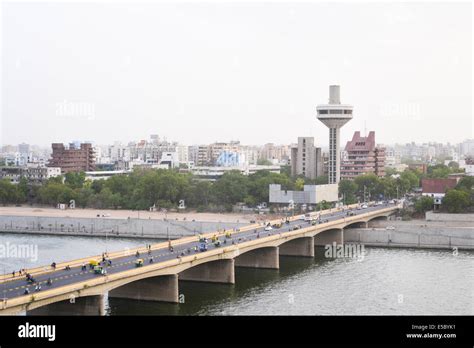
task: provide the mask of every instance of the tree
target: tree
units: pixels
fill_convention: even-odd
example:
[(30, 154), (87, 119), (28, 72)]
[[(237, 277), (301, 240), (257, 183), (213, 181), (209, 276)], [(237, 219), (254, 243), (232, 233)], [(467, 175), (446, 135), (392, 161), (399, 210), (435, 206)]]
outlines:
[(393, 175), (396, 175), (398, 173), (396, 169), (394, 168), (386, 167), (385, 170), (385, 176), (389, 177)]
[[(291, 181), (289, 177), (283, 174), (279, 174), (266, 171), (260, 171), (253, 174), (249, 175), (248, 188), (248, 194), (253, 197), (253, 199), (256, 203), (267, 202), (269, 201), (269, 184), (280, 184), (282, 188), (287, 189), (292, 185)], [(251, 200), (247, 200), (247, 202), (251, 202)]]
[(291, 166), (287, 165), (282, 165), (280, 169), (280, 173), (288, 177), (291, 177)]
[(459, 170), (459, 166), (458, 162), (454, 161), (451, 161), (448, 163), (448, 167), (452, 170), (457, 171)]
[(82, 208), (85, 208), (92, 203), (92, 198), (95, 194), (93, 190), (90, 188), (83, 187), (83, 188), (76, 190), (76, 194), (77, 198), (76, 205)]
[(343, 196), (344, 204), (353, 204), (357, 202), (357, 199), (355, 195), (357, 191), (357, 186), (353, 181), (349, 180), (341, 180), (339, 183), (339, 196)]
[(212, 194), (211, 190), (213, 185), (208, 181), (204, 181), (194, 180), (191, 182), (191, 186), (189, 192), (187, 203), (188, 204), (195, 207), (208, 207), (211, 202), (212, 198)]
[(420, 183), (421, 173), (417, 171), (406, 169), (405, 171), (401, 173), (400, 178), (403, 182), (404, 179), (406, 183), (407, 181), (409, 185), (408, 187), (403, 187), (403, 191), (407, 192), (416, 187), (419, 187)]
[[(358, 194), (362, 201), (366, 201), (365, 200), (366, 197), (370, 197), (372, 200), (372, 196), (375, 192), (379, 179), (375, 174), (371, 173), (367, 173), (367, 174), (360, 175), (355, 178), (354, 181), (358, 188), (357, 190)], [(365, 198), (364, 196), (364, 192), (366, 196)]]
[(452, 171), (448, 166), (447, 166), (443, 164), (436, 164), (438, 165), (430, 166), (428, 167), (427, 172), (429, 178), (447, 178), (450, 173), (451, 175)]
[(248, 188), (248, 177), (247, 177), (240, 173), (240, 171), (233, 170), (225, 173), (214, 183), (212, 188), (212, 192), (217, 204), (221, 204), (228, 205), (234, 204), (238, 202), (243, 202), (245, 197), (247, 196)]
[(261, 158), (263, 159), (258, 159), (257, 161), (257, 165), (272, 165), (273, 163), (267, 159), (265, 159)]
[(27, 200), (29, 193), (30, 192), (27, 179), (24, 177), (23, 176), (20, 180), (20, 181), (17, 186), (18, 197), (19, 201), (24, 202)]
[(396, 197), (397, 193), (397, 182), (394, 178), (390, 177), (383, 177), (378, 180), (374, 194), (378, 196), (380, 198), (386, 199)]
[(459, 213), (467, 209), (470, 205), (470, 197), (468, 193), (464, 191), (455, 189), (450, 189), (452, 190), (448, 190), (442, 202), (443, 207), (447, 209), (451, 213)]
[(328, 202), (324, 200), (320, 202), (317, 205), (317, 210), (323, 210), (330, 209), (331, 207), (331, 203)]
[(64, 182), (69, 188), (74, 189), (82, 188), (84, 184), (85, 180), (85, 173), (83, 172), (70, 172), (65, 174), (65, 178)]
[(303, 178), (297, 178), (295, 182), (295, 190), (300, 191), (304, 189), (305, 181)]
[(465, 176), (460, 180), (455, 188), (461, 190), (463, 190), (467, 192), (472, 192), (474, 189), (474, 176)]
[(428, 196), (421, 196), (415, 203), (415, 210), (419, 213), (424, 213), (427, 211), (432, 209), (434, 202), (433, 198)]
[[(91, 183), (90, 187), (94, 192), (96, 194), (100, 193), (103, 187), (105, 186), (106, 180), (102, 179), (98, 180), (95, 180)], [(111, 180), (112, 178), (108, 179)]]
[(17, 203), (19, 199), (18, 188), (7, 179), (3, 179), (1, 180), (0, 181), (0, 202), (4, 205), (10, 203)]
[(38, 191), (38, 197), (40, 202), (44, 204), (48, 204), (55, 205), (59, 203), (69, 204), (72, 199), (76, 200), (77, 196), (77, 192), (73, 190), (68, 186), (62, 183), (58, 183), (54, 181), (51, 181), (46, 184), (40, 187)]

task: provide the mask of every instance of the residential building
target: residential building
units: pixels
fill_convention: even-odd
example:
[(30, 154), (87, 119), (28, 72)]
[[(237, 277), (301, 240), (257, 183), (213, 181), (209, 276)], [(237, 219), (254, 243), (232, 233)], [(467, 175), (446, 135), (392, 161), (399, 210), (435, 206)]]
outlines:
[(52, 143), (52, 151), (51, 158), (48, 164), (48, 167), (57, 167), (61, 168), (62, 173), (85, 171), (91, 171), (95, 170), (95, 157), (93, 148), (90, 143), (82, 143), (78, 146), (70, 144), (69, 148), (67, 148), (61, 143)]
[(302, 175), (308, 178), (313, 179), (323, 175), (323, 161), (321, 149), (314, 146), (314, 137), (299, 137), (297, 146), (291, 148), (291, 173), (293, 176)]
[(352, 140), (347, 142), (345, 149), (346, 153), (347, 153), (346, 158), (341, 165), (341, 178), (351, 180), (357, 176), (363, 174), (372, 173), (380, 177), (385, 176), (385, 148), (377, 146), (375, 140), (375, 132), (371, 131), (368, 136), (364, 137), (361, 136), (359, 131), (356, 131), (353, 136)]
[(45, 181), (52, 177), (56, 177), (61, 175), (61, 168), (57, 167), (0, 167), (0, 179), (6, 179), (15, 184), (19, 183), (22, 178), (25, 178), (29, 182), (40, 183)]

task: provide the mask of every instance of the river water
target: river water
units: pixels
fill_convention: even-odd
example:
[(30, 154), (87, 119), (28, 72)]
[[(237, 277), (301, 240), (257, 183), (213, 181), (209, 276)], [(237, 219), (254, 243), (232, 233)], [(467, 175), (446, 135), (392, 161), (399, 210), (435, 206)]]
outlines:
[[(110, 299), (107, 303), (107, 313), (111, 315), (371, 315), (474, 315), (474, 251), (460, 251), (416, 249), (376, 248), (366, 247), (364, 259), (348, 258), (326, 259), (323, 251), (318, 250), (316, 258), (280, 257), (280, 270), (271, 270), (236, 268), (236, 284), (232, 285), (191, 282), (180, 282), (179, 289), (183, 303), (172, 304), (116, 299)], [(19, 268), (43, 265), (100, 253), (105, 250), (114, 251), (157, 242), (145, 240), (78, 237), (0, 234), (0, 245), (22, 244), (38, 246), (36, 257), (18, 259), (14, 257), (0, 258), (0, 270), (8, 272)]]

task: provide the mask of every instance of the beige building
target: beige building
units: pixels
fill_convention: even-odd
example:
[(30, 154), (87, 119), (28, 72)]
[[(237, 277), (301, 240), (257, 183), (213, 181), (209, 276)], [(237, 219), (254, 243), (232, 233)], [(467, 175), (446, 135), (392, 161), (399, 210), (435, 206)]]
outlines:
[(313, 179), (323, 175), (323, 161), (321, 149), (314, 146), (314, 137), (299, 137), (297, 146), (291, 149), (291, 174), (295, 176), (298, 175), (303, 175), (308, 178)]

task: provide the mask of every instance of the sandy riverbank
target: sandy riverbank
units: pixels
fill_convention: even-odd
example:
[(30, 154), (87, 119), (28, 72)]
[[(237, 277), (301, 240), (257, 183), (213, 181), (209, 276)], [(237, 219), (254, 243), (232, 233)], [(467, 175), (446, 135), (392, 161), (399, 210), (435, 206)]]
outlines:
[(41, 217), (74, 218), (94, 218), (98, 215), (105, 215), (105, 218), (116, 219), (129, 219), (127, 218), (152, 220), (156, 219), (161, 221), (165, 218), (172, 220), (200, 221), (215, 222), (229, 222), (250, 223), (251, 220), (260, 220), (269, 219), (269, 215), (261, 216), (254, 214), (216, 213), (201, 213), (195, 212), (171, 213), (141, 211), (123, 210), (97, 209), (83, 209), (79, 208), (75, 209), (62, 210), (46, 207), (33, 207), (25, 206), (23, 207), (0, 207), (0, 215), (7, 216)]

